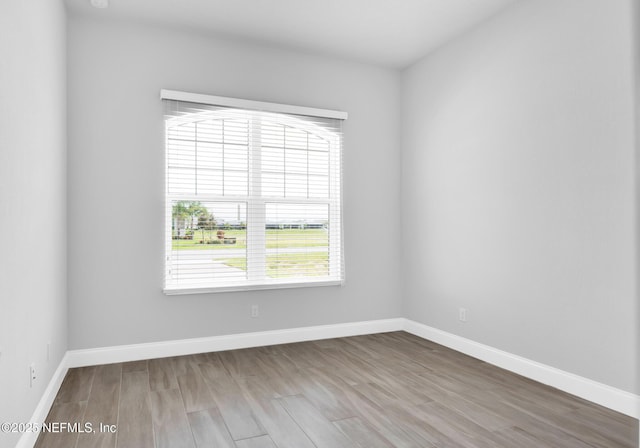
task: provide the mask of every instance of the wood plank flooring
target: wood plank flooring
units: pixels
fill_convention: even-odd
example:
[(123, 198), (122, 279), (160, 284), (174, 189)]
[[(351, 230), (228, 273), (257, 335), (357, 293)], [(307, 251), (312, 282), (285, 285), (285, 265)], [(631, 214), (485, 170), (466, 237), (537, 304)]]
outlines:
[[(405, 448), (637, 448), (638, 421), (406, 333), (389, 333), (185, 356), (71, 369), (64, 381), (46, 421), (81, 425), (91, 424), (96, 433), (69, 432), (41, 434), (35, 446), (39, 448), (71, 448), (90, 447), (113, 448), (341, 448), (345, 447), (378, 448), (398, 447)], [(117, 425), (116, 433), (100, 432), (100, 425)]]

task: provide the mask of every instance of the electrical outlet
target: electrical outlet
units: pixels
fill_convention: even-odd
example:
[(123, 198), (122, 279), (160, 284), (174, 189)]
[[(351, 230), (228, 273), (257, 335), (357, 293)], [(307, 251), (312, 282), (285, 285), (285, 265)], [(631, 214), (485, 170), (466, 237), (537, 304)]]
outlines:
[(51, 358), (51, 342), (49, 342), (47, 343), (46, 352), (46, 356), (47, 362), (49, 362)]
[(30, 387), (33, 387), (33, 385), (37, 377), (35, 364), (31, 364), (29, 367), (30, 383)]
[(251, 318), (257, 318), (259, 315), (259, 306), (257, 305), (252, 305), (251, 308)]
[(467, 322), (467, 310), (464, 308), (459, 308), (459, 321), (463, 322)]

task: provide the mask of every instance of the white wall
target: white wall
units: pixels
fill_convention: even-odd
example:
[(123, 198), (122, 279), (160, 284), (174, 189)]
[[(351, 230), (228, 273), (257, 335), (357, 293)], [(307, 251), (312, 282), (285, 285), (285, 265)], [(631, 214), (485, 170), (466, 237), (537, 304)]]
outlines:
[[(636, 347), (640, 348), (640, 204), (637, 203), (640, 199), (640, 2), (632, 1), (633, 12), (634, 36), (633, 34), (635, 69), (634, 75), (635, 87), (635, 177), (636, 194), (635, 221), (636, 239), (635, 243), (636, 253), (635, 279), (636, 295)], [(640, 382), (640, 355), (636, 354), (635, 358), (636, 362), (636, 368), (637, 382)], [(638, 440), (640, 440), (640, 426), (638, 429)], [(640, 403), (638, 403), (639, 410), (640, 412)]]
[[(370, 66), (217, 39), (213, 37), (142, 25), (95, 21), (81, 17), (71, 17), (69, 25), (69, 291), (70, 347), (76, 349), (385, 318), (400, 317), (399, 274), (400, 250), (398, 240), (387, 238), (386, 223), (398, 222), (400, 216), (399, 183), (399, 72)], [(166, 296), (162, 294), (164, 202), (163, 108), (158, 94), (161, 88), (348, 111), (350, 117), (345, 126), (345, 183), (344, 188), (347, 286), (255, 292), (177, 296)], [(260, 305), (260, 318), (250, 319), (250, 304)]]
[[(0, 422), (27, 422), (67, 348), (66, 261), (66, 39), (65, 11), (60, 0), (8, 0), (0, 3), (0, 286)], [(0, 448), (14, 447), (20, 434), (0, 433)], [(38, 377), (32, 389), (29, 385), (28, 365), (35, 362)], [(47, 345), (51, 341), (51, 358), (47, 361)]]
[[(634, 71), (631, 0), (527, 0), (445, 46), (403, 73), (402, 177), (405, 292), (405, 317), (631, 392), (640, 393), (636, 372), (638, 315), (635, 286), (634, 171)], [(458, 306), (468, 309), (468, 323), (458, 322)]]

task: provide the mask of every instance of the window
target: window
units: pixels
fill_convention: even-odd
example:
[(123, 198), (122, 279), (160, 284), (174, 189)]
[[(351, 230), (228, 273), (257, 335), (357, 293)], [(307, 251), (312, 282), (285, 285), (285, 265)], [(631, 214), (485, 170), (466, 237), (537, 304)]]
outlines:
[(341, 284), (344, 279), (341, 191), (342, 161), (342, 124), (347, 114), (339, 112), (162, 90), (165, 109), (166, 173), (166, 246), (165, 293), (169, 294)]

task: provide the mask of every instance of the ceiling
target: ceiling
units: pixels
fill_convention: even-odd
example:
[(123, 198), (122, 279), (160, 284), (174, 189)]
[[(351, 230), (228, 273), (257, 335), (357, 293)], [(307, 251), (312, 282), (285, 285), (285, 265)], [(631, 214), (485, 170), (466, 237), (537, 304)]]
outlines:
[(92, 7), (89, 0), (65, 0), (70, 13), (96, 17), (147, 22), (213, 33), (218, 35), (313, 53), (335, 56), (395, 68), (403, 68), (413, 63), (434, 49), (518, 0), (130, 0), (110, 0), (109, 9), (99, 9)]

